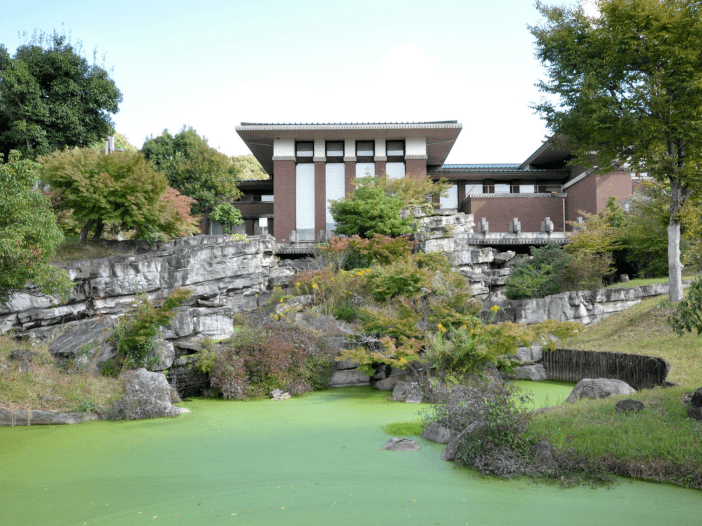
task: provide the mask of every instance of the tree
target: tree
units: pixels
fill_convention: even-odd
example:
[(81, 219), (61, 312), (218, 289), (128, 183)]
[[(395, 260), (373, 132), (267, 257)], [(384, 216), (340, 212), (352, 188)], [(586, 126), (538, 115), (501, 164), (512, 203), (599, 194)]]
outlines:
[(680, 212), (693, 191), (702, 185), (702, 6), (698, 0), (598, 0), (599, 16), (587, 16), (582, 7), (550, 7), (537, 1), (537, 8), (546, 21), (529, 29), (536, 39), (537, 56), (547, 68), (547, 80), (538, 82), (539, 89), (548, 96), (535, 106), (555, 136), (562, 137), (573, 152), (572, 163), (596, 167), (600, 174), (611, 170), (612, 166), (628, 166), (632, 172), (646, 172), (658, 182), (668, 196), (668, 253), (671, 301), (682, 300), (682, 265), (680, 259)]
[(357, 234), (365, 238), (371, 238), (375, 233), (393, 236), (410, 233), (412, 229), (412, 217), (401, 218), (400, 213), (408, 204), (400, 195), (386, 193), (381, 177), (365, 177), (356, 179), (352, 182), (356, 188), (346, 198), (331, 204), (331, 213), (336, 224), (336, 230), (337, 234), (350, 235)]
[(35, 34), (29, 43), (18, 47), (12, 58), (4, 46), (0, 43), (0, 152), (7, 154), (10, 149), (17, 149), (26, 157), (32, 159), (60, 148), (76, 146), (85, 146), (111, 133), (113, 129), (111, 115), (117, 112), (122, 95), (106, 71), (95, 63), (91, 65), (82, 55), (80, 44), (75, 48), (66, 36), (54, 32), (52, 36), (44, 33)]
[(63, 241), (63, 235), (58, 227), (48, 199), (39, 191), (34, 188), (38, 180), (38, 172), (42, 166), (29, 160), (21, 160), (20, 152), (12, 151), (7, 162), (3, 162), (3, 156), (0, 152), (0, 301), (6, 301), (10, 293), (25, 288), (30, 283), (46, 294), (58, 294), (65, 297), (72, 289), (72, 282), (65, 270), (50, 264), (55, 254), (56, 247)]
[(200, 136), (191, 128), (184, 128), (173, 137), (166, 129), (159, 137), (147, 139), (142, 148), (144, 156), (153, 162), (157, 168), (166, 175), (171, 185), (183, 194), (197, 200), (193, 207), (193, 212), (198, 214), (211, 211), (215, 205), (240, 198), (241, 194), (237, 187), (238, 178), (235, 164), (227, 156), (208, 146), (206, 139)]
[(107, 155), (96, 150), (84, 148), (54, 152), (48, 156), (43, 156), (38, 159), (44, 166), (44, 177), (54, 191), (58, 192), (58, 201), (64, 209), (69, 209), (82, 226), (80, 234), (80, 241), (85, 243), (91, 230), (98, 239), (107, 227), (117, 231), (134, 231), (134, 239), (154, 239), (163, 236), (177, 236), (184, 228), (180, 215), (161, 198), (168, 188), (166, 177), (155, 169), (140, 152), (124, 152)]
[(232, 156), (231, 159), (237, 169), (239, 180), (265, 180), (269, 179), (269, 176), (253, 155), (249, 154), (250, 155)]

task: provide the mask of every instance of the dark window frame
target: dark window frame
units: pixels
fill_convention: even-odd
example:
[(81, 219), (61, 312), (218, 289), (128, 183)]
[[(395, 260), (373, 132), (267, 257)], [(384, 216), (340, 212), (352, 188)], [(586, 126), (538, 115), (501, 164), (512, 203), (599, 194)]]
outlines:
[[(314, 163), (314, 141), (296, 141), (295, 146), (295, 159), (297, 163)], [(312, 156), (299, 156), (300, 146), (303, 144), (312, 144)]]
[[(357, 140), (355, 144), (356, 148), (356, 162), (363, 163), (370, 163), (374, 162), (375, 158), (375, 140)], [(369, 143), (372, 145), (371, 148), (372, 153), (370, 156), (366, 155), (359, 155), (359, 143)]]
[[(406, 140), (386, 140), (386, 154), (387, 162), (404, 162), (406, 154)], [(392, 142), (402, 143), (402, 149), (403, 153), (401, 156), (395, 155), (389, 155), (390, 148), (388, 147), (389, 143), (394, 143)]]
[[(344, 162), (345, 146), (345, 141), (334, 140), (325, 141), (325, 158), (327, 163), (339, 163)], [(329, 144), (336, 143), (341, 144), (341, 152), (342, 152), (341, 156), (336, 155), (331, 157), (329, 154)]]

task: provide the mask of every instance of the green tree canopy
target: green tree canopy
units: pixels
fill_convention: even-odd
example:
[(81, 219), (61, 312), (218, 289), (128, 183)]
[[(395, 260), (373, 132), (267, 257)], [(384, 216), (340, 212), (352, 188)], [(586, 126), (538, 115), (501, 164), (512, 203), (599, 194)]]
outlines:
[(206, 139), (198, 135), (194, 129), (184, 126), (179, 133), (173, 136), (166, 130), (156, 138), (148, 138), (141, 149), (145, 157), (153, 162), (158, 169), (166, 175), (171, 185), (183, 194), (198, 200), (193, 206), (193, 213), (209, 212), (216, 205), (224, 202), (238, 199), (242, 194), (237, 187), (238, 178), (236, 166), (231, 159), (224, 154), (208, 146)]
[(371, 238), (375, 233), (393, 236), (410, 233), (412, 229), (412, 217), (401, 218), (400, 213), (407, 205), (406, 200), (397, 194), (386, 192), (383, 177), (366, 177), (356, 179), (353, 184), (357, 187), (346, 198), (331, 204), (331, 213), (336, 223), (336, 232), (345, 235), (352, 235), (357, 234), (365, 238)]
[(0, 152), (7, 154), (10, 149), (18, 149), (25, 157), (34, 159), (39, 155), (48, 154), (57, 149), (74, 146), (85, 146), (111, 133), (113, 129), (111, 115), (117, 112), (122, 95), (106, 71), (94, 63), (90, 64), (82, 55), (80, 44), (74, 47), (66, 36), (54, 32), (52, 36), (44, 33), (35, 34), (29, 43), (18, 47), (14, 56), (10, 56), (6, 48), (0, 43)]
[(56, 247), (63, 241), (63, 235), (58, 227), (48, 199), (35, 188), (41, 166), (29, 160), (21, 160), (20, 152), (12, 151), (7, 162), (3, 162), (3, 154), (0, 154), (0, 300), (5, 301), (10, 293), (32, 284), (47, 294), (67, 295), (72, 290), (72, 283), (68, 275), (64, 270), (50, 264), (55, 254)]
[(547, 95), (536, 107), (554, 135), (562, 137), (574, 153), (572, 163), (596, 167), (599, 172), (611, 171), (612, 166), (628, 166), (632, 172), (646, 172), (667, 189), (669, 200), (668, 235), (668, 252), (671, 301), (682, 299), (682, 265), (680, 261), (680, 211), (692, 192), (702, 184), (702, 4), (697, 0), (598, 0), (599, 16), (587, 16), (582, 7), (551, 7), (537, 1), (537, 8), (546, 20), (530, 29), (536, 40), (537, 56), (547, 68), (547, 80), (539, 82), (540, 90)]
[(239, 180), (265, 180), (269, 179), (269, 176), (257, 160), (254, 155), (250, 154), (249, 155), (233, 156), (231, 158), (237, 170)]
[(85, 148), (53, 152), (50, 156), (43, 156), (38, 159), (44, 166), (44, 178), (57, 193), (61, 209), (72, 210), (73, 215), (82, 225), (80, 238), (83, 243), (91, 230), (98, 238), (107, 226), (117, 232), (134, 231), (134, 239), (153, 239), (162, 236), (176, 236), (184, 230), (180, 215), (161, 198), (169, 187), (165, 176), (154, 168), (141, 153), (128, 151), (106, 155), (96, 150)]

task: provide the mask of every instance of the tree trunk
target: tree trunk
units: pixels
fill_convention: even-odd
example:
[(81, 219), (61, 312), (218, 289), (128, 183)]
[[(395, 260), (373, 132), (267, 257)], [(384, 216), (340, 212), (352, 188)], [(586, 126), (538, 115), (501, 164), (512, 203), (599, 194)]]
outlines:
[(90, 230), (93, 225), (94, 221), (91, 219), (89, 219), (82, 228), (80, 233), (79, 240), (80, 243), (83, 244), (87, 243), (87, 237)]
[(682, 272), (683, 266), (680, 260), (680, 221), (671, 217), (667, 230), (668, 236), (668, 253), (669, 275), (669, 301), (676, 302), (683, 300)]
[(681, 226), (679, 214), (688, 196), (689, 192), (684, 189), (680, 180), (671, 178), (670, 183), (671, 200), (669, 225), (667, 229), (668, 239), (669, 288), (669, 301), (676, 302), (683, 300), (682, 273), (683, 266), (680, 260), (680, 248)]

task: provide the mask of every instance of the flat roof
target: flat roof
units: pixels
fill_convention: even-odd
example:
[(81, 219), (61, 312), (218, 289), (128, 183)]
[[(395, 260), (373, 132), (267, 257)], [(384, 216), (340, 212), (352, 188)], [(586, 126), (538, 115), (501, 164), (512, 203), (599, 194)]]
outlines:
[(273, 141), (277, 138), (293, 138), (297, 140), (312, 140), (316, 139), (333, 140), (355, 139), (362, 140), (383, 139), (387, 140), (402, 139), (409, 137), (427, 137), (427, 165), (442, 165), (461, 131), (463, 125), (455, 120), (438, 121), (381, 123), (258, 123), (244, 122), (234, 128), (268, 174), (273, 174)]

